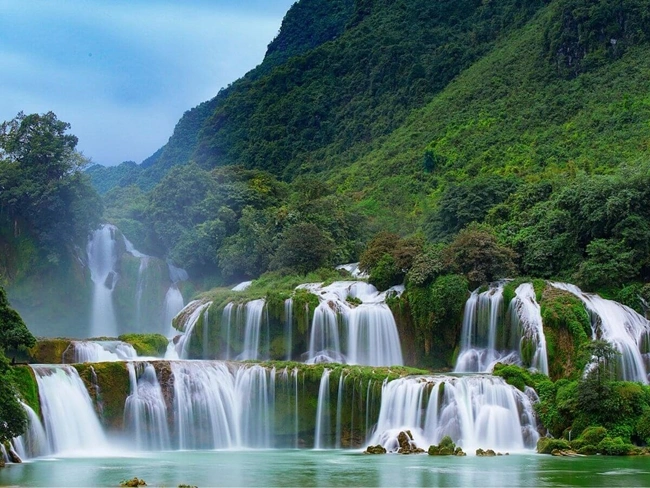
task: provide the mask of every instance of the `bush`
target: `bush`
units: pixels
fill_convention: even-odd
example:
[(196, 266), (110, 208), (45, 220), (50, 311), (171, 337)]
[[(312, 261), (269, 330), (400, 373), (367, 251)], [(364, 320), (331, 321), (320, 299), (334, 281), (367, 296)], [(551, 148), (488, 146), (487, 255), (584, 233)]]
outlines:
[(581, 433), (580, 438), (584, 440), (587, 444), (594, 445), (598, 445), (607, 435), (607, 429), (599, 426), (594, 427), (588, 427)]
[(564, 450), (571, 449), (569, 442), (563, 439), (558, 439), (543, 437), (538, 440), (537, 447), (537, 452), (543, 454), (550, 454), (556, 449), (560, 450)]
[(620, 456), (627, 455), (634, 450), (634, 446), (630, 444), (624, 442), (621, 437), (617, 437), (613, 438), (609, 437), (605, 437), (597, 446), (599, 452), (603, 454), (614, 456)]

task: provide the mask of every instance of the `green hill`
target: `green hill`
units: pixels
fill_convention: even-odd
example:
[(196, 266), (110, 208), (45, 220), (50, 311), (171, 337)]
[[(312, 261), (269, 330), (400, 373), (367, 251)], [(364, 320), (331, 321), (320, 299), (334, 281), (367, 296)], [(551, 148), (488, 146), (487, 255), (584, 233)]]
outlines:
[[(623, 282), (647, 276), (646, 237), (631, 239), (633, 222), (645, 237), (648, 126), (649, 1), (567, 0), (524, 2), (505, 0), (479, 1), (393, 1), (323, 2), (304, 0), (292, 6), (262, 65), (183, 117), (166, 146), (140, 166), (102, 169), (96, 175), (105, 184), (110, 173), (122, 172), (115, 186), (138, 185), (149, 202), (155, 201), (170, 168), (193, 162), (218, 186), (225, 173), (211, 170), (226, 166), (271, 173), (269, 177), (291, 182), (287, 195), (268, 204), (253, 204), (256, 213), (248, 213), (249, 223), (240, 222), (246, 202), (235, 205), (231, 228), (212, 236), (213, 265), (223, 268), (228, 251), (242, 245), (244, 229), (258, 229), (259, 239), (273, 242), (265, 246), (248, 244), (268, 255), (264, 262), (271, 263), (281, 235), (300, 222), (320, 223), (310, 213), (287, 218), (306, 180), (326, 182), (327, 193), (347, 206), (351, 213), (364, 217), (352, 231), (363, 241), (382, 229), (405, 235), (422, 234), (430, 241), (447, 241), (472, 221), (487, 222), (502, 243), (516, 250), (519, 271), (545, 276), (572, 277), (585, 260), (605, 261), (608, 255), (625, 255)], [(179, 246), (195, 242), (187, 236), (201, 233), (197, 227), (215, 221), (216, 209), (209, 212), (205, 193), (194, 203), (203, 209), (201, 216), (181, 220), (175, 232), (162, 238), (161, 251), (179, 256)], [(595, 213), (579, 201), (566, 205), (567, 195), (595, 195), (614, 213)], [(151, 223), (154, 235), (142, 236), (141, 241), (160, 242), (158, 212), (143, 210), (136, 219)], [(354, 258), (357, 247), (337, 244), (339, 259)], [(630, 194), (627, 206), (615, 202), (621, 191)], [(337, 241), (337, 233), (328, 227), (325, 238)], [(173, 220), (173, 201), (164, 220)], [(312, 25), (307, 32), (296, 28), (301, 25)], [(615, 219), (629, 223), (616, 227)]]

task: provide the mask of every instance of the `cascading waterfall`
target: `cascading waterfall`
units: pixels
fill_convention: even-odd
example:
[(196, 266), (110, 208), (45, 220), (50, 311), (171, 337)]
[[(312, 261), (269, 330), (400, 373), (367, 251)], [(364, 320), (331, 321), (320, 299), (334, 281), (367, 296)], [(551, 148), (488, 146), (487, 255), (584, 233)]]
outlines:
[(113, 226), (107, 224), (93, 232), (92, 236), (87, 245), (88, 267), (89, 267), (93, 284), (93, 294), (90, 333), (91, 338), (101, 336), (114, 337), (118, 336), (118, 330), (117, 321), (113, 305), (113, 291), (118, 278), (115, 268), (117, 261), (115, 234), (117, 229)]
[(154, 367), (150, 364), (145, 362), (128, 362), (127, 367), (129, 372), (130, 386), (130, 394), (125, 403), (125, 425), (134, 437), (136, 447), (141, 450), (166, 450), (171, 448), (170, 437), (167, 422), (167, 409)]
[[(391, 311), (385, 303), (387, 293), (400, 293), (397, 289), (380, 294), (374, 286), (361, 282), (336, 282), (326, 287), (315, 285), (307, 285), (303, 286), (319, 297), (320, 302), (314, 313), (311, 330), (307, 363), (330, 362), (346, 362), (350, 364), (380, 366), (403, 365), (403, 360), (397, 327)], [(362, 302), (357, 306), (351, 304), (347, 298)]]
[(263, 350), (260, 350), (263, 322), (268, 325), (268, 318), (264, 321), (265, 301), (262, 299), (248, 301), (245, 306), (244, 342), (242, 351), (237, 357), (238, 360), (255, 360), (268, 358), (269, 342), (269, 335), (267, 330), (266, 339)]
[(465, 306), (461, 337), (461, 350), (455, 368), (455, 372), (485, 372), (490, 370), (497, 361), (506, 359), (496, 350), (498, 325), (503, 322), (503, 283), (498, 283), (479, 295), (478, 290), (472, 293)]
[(136, 351), (131, 344), (120, 341), (72, 341), (66, 350), (63, 354), (62, 363), (106, 362), (119, 361), (132, 359), (136, 359), (138, 356)]
[(455, 366), (455, 372), (490, 372), (497, 362), (522, 365), (536, 369), (548, 375), (548, 362), (540, 308), (536, 301), (532, 284), (526, 283), (519, 285), (506, 313), (504, 309), (503, 291), (505, 283), (500, 282), (491, 286), (487, 291), (480, 293), (476, 290), (470, 296), (465, 305), (461, 337), (461, 350)]
[(390, 452), (398, 449), (397, 436), (400, 431), (410, 430), (417, 446), (425, 448), (430, 445), (439, 443), (444, 436), (448, 435), (468, 453), (478, 448), (517, 451), (534, 448), (538, 439), (534, 410), (528, 395), (507, 384), (502, 378), (487, 376), (465, 376), (461, 377), (435, 376), (436, 377), (404, 378), (385, 383), (383, 387), (379, 420), (370, 444), (381, 444)]
[(213, 361), (202, 361), (198, 362), (173, 362), (171, 366), (174, 377), (174, 424), (176, 428), (175, 437), (178, 449), (266, 448), (273, 447), (273, 420), (275, 396), (275, 369), (269, 371), (259, 366), (241, 367), (232, 372), (228, 363)]
[(648, 339), (650, 335), (650, 322), (632, 309), (615, 301), (605, 299), (595, 294), (584, 293), (575, 285), (563, 283), (551, 283), (554, 287), (571, 293), (580, 299), (585, 305), (591, 316), (592, 328), (592, 338), (605, 340), (610, 343), (621, 353), (617, 360), (616, 372), (618, 377), (625, 381), (636, 381), (648, 384), (650, 380), (649, 376), (650, 366), (644, 357), (650, 350), (641, 349), (650, 345)]
[(82, 456), (107, 450), (108, 446), (104, 433), (93, 407), (90, 397), (82, 381), (74, 367), (63, 365), (36, 365), (31, 367), (35, 374), (38, 386), (45, 431), (49, 442), (49, 452), (54, 454), (71, 453)]
[(27, 430), (24, 434), (12, 440), (12, 444), (16, 452), (22, 460), (38, 457), (49, 453), (49, 445), (45, 430), (38, 416), (31, 407), (21, 402), (22, 405), (26, 412), (28, 420)]
[(315, 308), (311, 329), (309, 351), (309, 358), (307, 362), (313, 363), (328, 362), (337, 362), (341, 363), (345, 362), (341, 349), (339, 335), (338, 316), (332, 303), (323, 301)]
[[(189, 303), (187, 307), (184, 310), (189, 314), (187, 320), (183, 322), (184, 328), (183, 333), (180, 337), (175, 347), (179, 358), (186, 359), (189, 357), (189, 349), (193, 331), (196, 325), (203, 316), (204, 312), (212, 305), (212, 301), (203, 302), (196, 300)], [(207, 328), (207, 323), (204, 323), (204, 328)]]
[(540, 307), (536, 300), (533, 284), (525, 283), (517, 287), (514, 297), (510, 305), (512, 330), (514, 334), (514, 347), (518, 348), (520, 356), (524, 363), (548, 376), (548, 360), (545, 336), (543, 330), (542, 319)]
[[(266, 303), (264, 299), (259, 299), (240, 304), (228, 303), (223, 310), (221, 320), (222, 327), (225, 327), (226, 342), (220, 357), (226, 360), (234, 359), (239, 360), (261, 360), (269, 358), (270, 342), (268, 313), (266, 309)], [(203, 343), (208, 343), (206, 337)]]
[(329, 442), (329, 436), (331, 432), (330, 403), (330, 388), (329, 384), (330, 370), (325, 368), (321, 378), (317, 402), (317, 408), (315, 430), (314, 449), (325, 449), (331, 447)]

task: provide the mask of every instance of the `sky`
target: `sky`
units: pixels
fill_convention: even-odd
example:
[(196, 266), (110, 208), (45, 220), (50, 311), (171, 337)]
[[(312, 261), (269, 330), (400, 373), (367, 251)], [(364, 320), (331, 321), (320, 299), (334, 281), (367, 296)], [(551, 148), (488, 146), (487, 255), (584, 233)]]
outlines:
[(53, 111), (59, 119), (71, 124), (70, 132), (79, 138), (78, 149), (95, 163), (113, 165), (129, 160), (141, 162), (166, 143), (183, 113), (202, 102), (213, 98), (219, 91), (259, 64), (263, 59), (267, 46), (278, 33), (282, 19), (294, 0), (0, 0), (0, 121), (13, 119), (21, 110), (26, 114)]

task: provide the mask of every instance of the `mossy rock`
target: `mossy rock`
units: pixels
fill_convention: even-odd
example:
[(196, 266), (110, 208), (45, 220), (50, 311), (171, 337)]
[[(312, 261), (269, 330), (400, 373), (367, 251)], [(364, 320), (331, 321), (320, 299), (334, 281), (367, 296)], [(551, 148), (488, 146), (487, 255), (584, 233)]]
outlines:
[(70, 339), (60, 338), (54, 338), (50, 339), (39, 339), (36, 344), (36, 345), (29, 349), (29, 362), (37, 364), (61, 364), (65, 352), (72, 342)]
[(38, 386), (33, 370), (27, 366), (20, 365), (13, 368), (13, 374), (14, 382), (18, 390), (22, 400), (35, 411), (35, 412), (40, 418), (40, 404)]
[(131, 344), (137, 352), (139, 356), (143, 356), (164, 357), (169, 341), (166, 337), (160, 334), (156, 334), (152, 333), (148, 334), (139, 334), (134, 333), (130, 334), (125, 334), (118, 337), (119, 340)]
[(563, 451), (570, 450), (571, 446), (569, 442), (563, 439), (556, 439), (543, 437), (538, 440), (537, 447), (537, 452), (543, 454), (551, 454), (555, 450)]
[(130, 381), (126, 362), (104, 362), (102, 363), (86, 363), (73, 365), (77, 370), (87, 389), (94, 403), (96, 411), (104, 426), (110, 429), (122, 430), (124, 425), (124, 408), (126, 399), (130, 393)]

